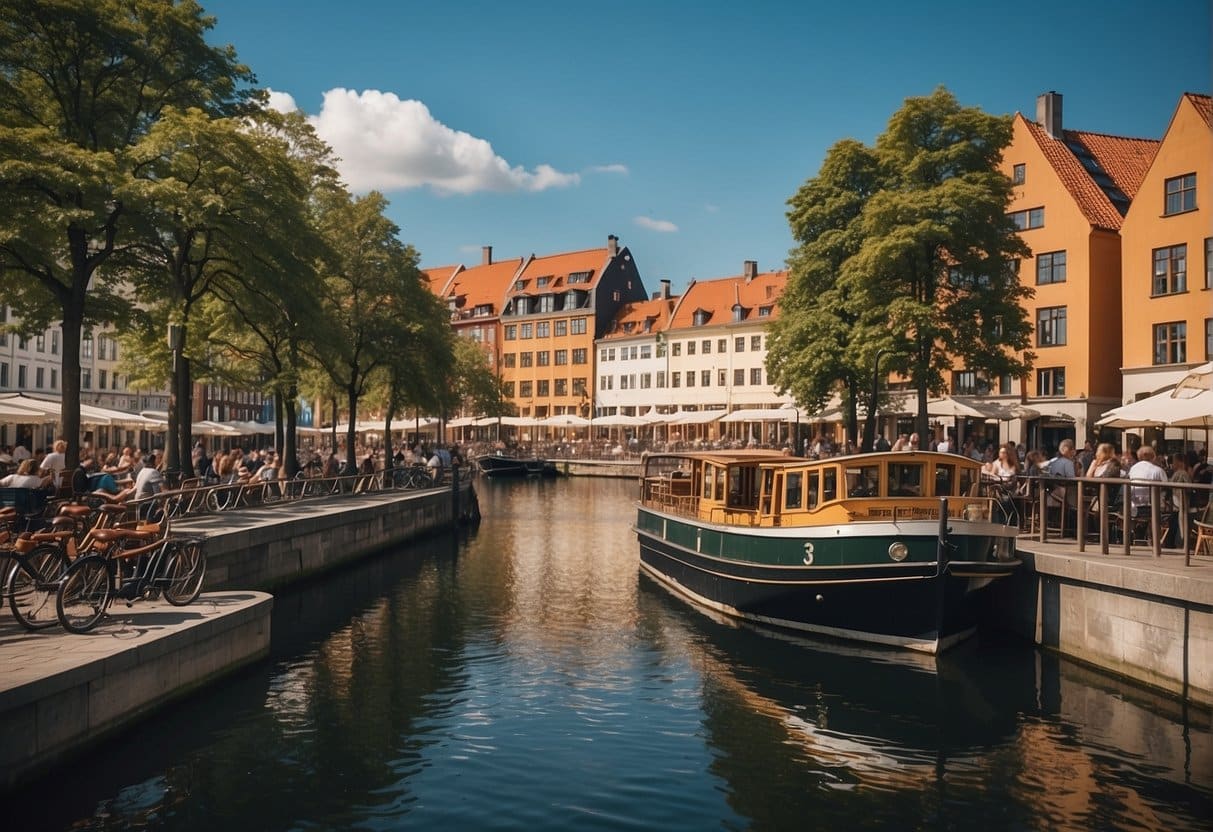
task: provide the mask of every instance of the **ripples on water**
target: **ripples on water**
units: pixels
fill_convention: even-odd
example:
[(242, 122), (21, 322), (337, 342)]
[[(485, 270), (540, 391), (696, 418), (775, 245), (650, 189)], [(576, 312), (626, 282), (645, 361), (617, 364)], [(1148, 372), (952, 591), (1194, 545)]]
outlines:
[(482, 483), (483, 527), (466, 540), (432, 539), (282, 594), (276, 600), (272, 659), (156, 716), (2, 806), (7, 828), (336, 829), (453, 828), (578, 829), (1208, 829), (1213, 810), (1213, 751), (1208, 717), (1018, 646), (970, 644), (935, 661), (895, 652), (865, 650), (741, 628), (693, 610), (638, 574), (629, 484), (615, 481)]

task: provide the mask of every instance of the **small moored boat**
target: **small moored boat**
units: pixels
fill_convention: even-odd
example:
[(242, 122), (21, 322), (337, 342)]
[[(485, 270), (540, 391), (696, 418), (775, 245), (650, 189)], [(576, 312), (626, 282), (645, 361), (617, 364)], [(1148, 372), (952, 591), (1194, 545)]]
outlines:
[(1007, 501), (985, 493), (978, 462), (953, 454), (898, 452), (845, 456), (816, 461), (745, 451), (652, 455), (646, 461), (636, 524), (643, 570), (666, 586), (700, 604), (730, 616), (781, 627), (938, 653), (974, 632), (981, 589), (1019, 567), (1015, 545), (1017, 526)]
[(559, 473), (554, 462), (534, 457), (513, 457), (502, 454), (494, 454), (478, 457), (476, 461), (481, 473), (488, 477), (544, 477), (555, 476)]

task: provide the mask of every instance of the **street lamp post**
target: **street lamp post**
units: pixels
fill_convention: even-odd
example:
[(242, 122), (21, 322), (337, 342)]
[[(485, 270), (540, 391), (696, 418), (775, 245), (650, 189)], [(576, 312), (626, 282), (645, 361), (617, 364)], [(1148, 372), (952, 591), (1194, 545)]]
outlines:
[(865, 446), (863, 450), (869, 452), (874, 450), (878, 428), (878, 416), (879, 372), (881, 359), (892, 351), (882, 347), (875, 355), (872, 384), (871, 400), (871, 411), (869, 415), (871, 426), (870, 430), (865, 427), (865, 441), (870, 433), (870, 440), (864, 442)]

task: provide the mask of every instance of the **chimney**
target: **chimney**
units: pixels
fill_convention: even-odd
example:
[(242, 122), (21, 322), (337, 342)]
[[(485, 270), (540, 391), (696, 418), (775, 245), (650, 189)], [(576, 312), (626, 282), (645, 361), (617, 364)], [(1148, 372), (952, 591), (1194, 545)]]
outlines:
[(667, 301), (671, 296), (670, 290), (671, 284), (670, 279), (661, 279), (660, 282), (661, 287), (660, 292), (660, 298)]
[(1051, 91), (1037, 96), (1037, 115), (1036, 120), (1045, 130), (1050, 137), (1057, 139), (1063, 138), (1063, 125), (1062, 94)]
[(493, 249), (492, 246), (482, 246), (482, 261), (481, 265), (491, 265), (493, 261), (492, 256)]
[(756, 277), (758, 272), (757, 265), (757, 261), (751, 260), (746, 260), (743, 264), (743, 273), (746, 283), (748, 283)]
[(618, 247), (619, 238), (614, 235), (609, 235), (607, 243), (608, 257), (613, 258), (618, 254), (619, 246)]

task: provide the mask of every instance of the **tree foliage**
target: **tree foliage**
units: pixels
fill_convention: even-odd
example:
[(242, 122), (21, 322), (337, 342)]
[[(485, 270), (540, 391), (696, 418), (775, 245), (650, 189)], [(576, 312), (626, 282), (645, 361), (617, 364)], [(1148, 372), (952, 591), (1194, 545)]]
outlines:
[[(808, 406), (822, 403), (831, 389), (843, 388), (851, 402), (857, 400), (880, 352), (888, 355), (886, 366), (907, 375), (918, 394), (918, 430), (925, 435), (927, 397), (946, 390), (947, 371), (957, 363), (986, 375), (1024, 375), (1031, 366), (1030, 325), (1022, 302), (1031, 292), (1019, 284), (1013, 262), (1029, 253), (1007, 215), (1012, 183), (996, 167), (1012, 133), (1009, 119), (962, 106), (943, 88), (926, 97), (908, 99), (871, 149), (849, 139), (833, 146), (821, 171), (790, 200), (789, 222), (800, 246), (792, 251), (789, 284), (773, 334), (769, 364), (774, 380)], [(869, 395), (866, 412), (876, 405)], [(863, 444), (870, 447), (871, 427)]]

